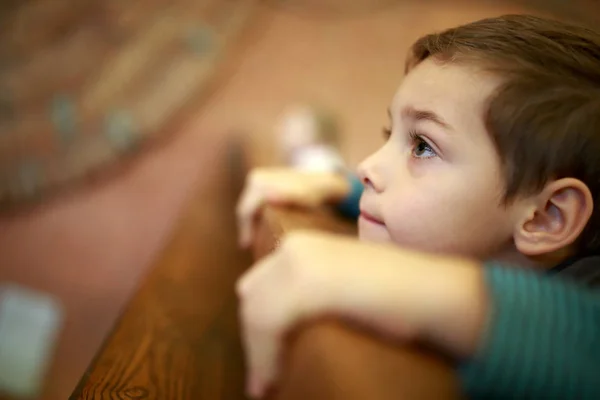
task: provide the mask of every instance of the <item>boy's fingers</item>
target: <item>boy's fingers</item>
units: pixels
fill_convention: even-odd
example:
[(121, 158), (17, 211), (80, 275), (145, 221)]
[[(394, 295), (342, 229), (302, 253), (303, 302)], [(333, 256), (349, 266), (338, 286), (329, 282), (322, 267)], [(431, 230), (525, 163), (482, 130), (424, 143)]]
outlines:
[[(269, 277), (273, 270), (283, 266), (281, 264), (280, 250), (277, 250), (272, 253), (264, 257), (256, 263), (237, 280), (236, 285), (236, 291), (238, 296), (242, 297), (253, 294), (257, 287), (265, 287), (265, 279)], [(248, 319), (248, 316), (242, 315), (243, 318)], [(264, 292), (263, 290), (259, 290), (260, 293)]]
[[(277, 251), (257, 263), (239, 279), (236, 285), (236, 291), (241, 301), (240, 318), (242, 325), (242, 335), (248, 367), (246, 389), (248, 395), (255, 398), (263, 396), (276, 377), (281, 345), (281, 330), (284, 325), (280, 319), (283, 315), (275, 309), (280, 305), (271, 303), (274, 296), (273, 289), (279, 286), (273, 284), (271, 276), (280, 266), (281, 257)], [(264, 305), (269, 303), (269, 309)]]
[(253, 223), (256, 216), (264, 201), (263, 196), (255, 190), (250, 191), (252, 192), (244, 192), (239, 203), (236, 211), (238, 223), (239, 235), (239, 242), (242, 247), (246, 247), (250, 245), (252, 238)]
[(255, 398), (263, 397), (270, 386), (275, 380), (277, 374), (278, 362), (280, 350), (280, 342), (278, 334), (275, 332), (249, 328), (246, 331), (246, 352), (248, 356), (248, 372), (246, 389), (249, 396)]
[(238, 240), (239, 247), (245, 249), (249, 247), (251, 243), (251, 237), (252, 233), (251, 231), (251, 227), (247, 226), (247, 224), (243, 223), (240, 227), (239, 239)]

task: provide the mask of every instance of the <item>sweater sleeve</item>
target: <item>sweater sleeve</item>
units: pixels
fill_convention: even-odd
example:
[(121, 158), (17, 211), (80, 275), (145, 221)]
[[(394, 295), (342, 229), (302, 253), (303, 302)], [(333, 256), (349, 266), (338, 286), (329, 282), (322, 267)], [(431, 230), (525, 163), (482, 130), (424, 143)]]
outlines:
[(363, 190), (363, 185), (359, 178), (355, 175), (348, 175), (348, 179), (350, 183), (351, 188), (350, 192), (347, 197), (337, 204), (337, 208), (340, 213), (348, 218), (357, 219), (360, 213), (359, 204), (360, 200)]
[(485, 267), (485, 276), (492, 303), (492, 311), (487, 330), (478, 353), (473, 359), (461, 366), (459, 371), (465, 393), (470, 399), (525, 399), (600, 399), (600, 295), (584, 287), (553, 277), (544, 276), (534, 272), (502, 267), (490, 264)]

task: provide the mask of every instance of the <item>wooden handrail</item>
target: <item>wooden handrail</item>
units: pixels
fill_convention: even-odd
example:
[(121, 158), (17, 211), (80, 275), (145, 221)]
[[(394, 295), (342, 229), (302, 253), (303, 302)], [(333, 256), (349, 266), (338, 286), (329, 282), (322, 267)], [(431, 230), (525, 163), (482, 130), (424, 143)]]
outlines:
[[(237, 300), (234, 291), (235, 281), (251, 263), (250, 255), (239, 250), (235, 239), (237, 235), (233, 213), (243, 176), (243, 167), (237, 156), (227, 157), (223, 154), (223, 164), (185, 211), (169, 243), (149, 274), (143, 281), (72, 395), (71, 400), (103, 398), (243, 399), (244, 361), (239, 335)], [(288, 349), (286, 367), (277, 391), (271, 396), (276, 400), (361, 399), (454, 399), (459, 397), (458, 385), (448, 364), (441, 358), (413, 347), (393, 345), (334, 321), (323, 321), (300, 330), (291, 341)], [(257, 238), (253, 251), (255, 259), (263, 257), (274, 249), (285, 233), (297, 229), (318, 229), (350, 235), (356, 234), (356, 226), (326, 209), (308, 211), (268, 207), (258, 227)], [(235, 172), (229, 177), (227, 171)]]

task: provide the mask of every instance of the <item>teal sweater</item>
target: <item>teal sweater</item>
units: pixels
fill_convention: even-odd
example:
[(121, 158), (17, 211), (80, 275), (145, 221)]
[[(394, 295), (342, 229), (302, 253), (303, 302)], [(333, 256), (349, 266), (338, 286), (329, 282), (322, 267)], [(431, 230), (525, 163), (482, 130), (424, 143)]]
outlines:
[[(494, 263), (484, 265), (486, 280), (492, 303), (492, 311), (486, 333), (478, 352), (472, 359), (464, 361), (458, 368), (465, 394), (472, 399), (600, 399), (600, 293), (577, 283), (555, 276), (544, 275), (533, 271), (507, 267)], [(352, 178), (352, 192), (339, 206), (340, 212), (351, 217), (357, 217), (359, 200), (363, 189), (359, 180)]]

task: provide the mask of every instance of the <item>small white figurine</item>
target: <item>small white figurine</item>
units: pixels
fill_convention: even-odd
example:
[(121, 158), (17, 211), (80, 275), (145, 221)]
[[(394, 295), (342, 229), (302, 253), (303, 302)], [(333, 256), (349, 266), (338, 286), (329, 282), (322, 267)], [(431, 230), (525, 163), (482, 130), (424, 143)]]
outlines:
[(340, 171), (345, 168), (345, 164), (337, 148), (338, 144), (338, 128), (332, 115), (312, 107), (302, 105), (292, 107), (284, 112), (276, 129), (284, 162), (291, 167), (309, 171)]

